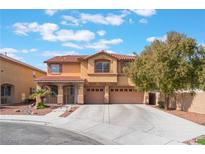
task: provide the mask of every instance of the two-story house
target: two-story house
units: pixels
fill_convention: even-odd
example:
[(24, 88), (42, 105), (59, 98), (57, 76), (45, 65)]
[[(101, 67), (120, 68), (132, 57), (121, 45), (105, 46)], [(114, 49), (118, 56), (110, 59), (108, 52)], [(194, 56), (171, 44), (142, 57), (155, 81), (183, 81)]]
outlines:
[(57, 94), (55, 96), (49, 96), (47, 99), (48, 104), (49, 102), (64, 104), (69, 103), (88, 104), (117, 103), (144, 103), (144, 93), (136, 91), (131, 81), (127, 78), (123, 72), (123, 67), (129, 63), (134, 61), (136, 57), (134, 56), (115, 54), (108, 53), (104, 51), (100, 51), (95, 54), (87, 56), (79, 55), (75, 55), (57, 56), (46, 61), (48, 68), (47, 75), (39, 78), (35, 80), (40, 88), (44, 86), (48, 87)]

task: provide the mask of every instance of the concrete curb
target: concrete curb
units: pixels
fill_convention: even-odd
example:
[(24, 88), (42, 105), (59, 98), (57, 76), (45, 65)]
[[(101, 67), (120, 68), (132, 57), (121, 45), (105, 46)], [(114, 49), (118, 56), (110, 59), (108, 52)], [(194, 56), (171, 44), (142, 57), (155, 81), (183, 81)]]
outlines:
[(29, 123), (43, 125), (49, 125), (50, 123), (51, 122), (39, 121), (28, 120), (18, 119), (0, 119), (0, 122), (14, 122), (25, 123)]

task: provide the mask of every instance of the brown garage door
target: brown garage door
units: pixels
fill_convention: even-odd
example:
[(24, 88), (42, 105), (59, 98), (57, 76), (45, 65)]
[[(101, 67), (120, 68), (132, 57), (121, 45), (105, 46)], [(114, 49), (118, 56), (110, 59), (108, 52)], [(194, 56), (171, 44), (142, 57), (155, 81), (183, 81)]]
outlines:
[(145, 94), (141, 92), (137, 92), (134, 88), (130, 87), (111, 87), (110, 90), (110, 103), (117, 104), (138, 104), (143, 103), (144, 95)]
[(88, 104), (103, 104), (104, 102), (104, 87), (100, 86), (102, 87), (96, 87), (92, 86), (92, 87), (90, 86), (88, 87), (86, 87), (85, 90), (85, 103)]

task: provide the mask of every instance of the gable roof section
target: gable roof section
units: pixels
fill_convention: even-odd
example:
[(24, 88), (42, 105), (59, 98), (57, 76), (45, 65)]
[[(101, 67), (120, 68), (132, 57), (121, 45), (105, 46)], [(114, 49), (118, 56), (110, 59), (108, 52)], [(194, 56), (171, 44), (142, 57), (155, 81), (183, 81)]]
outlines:
[(47, 73), (46, 72), (40, 69), (25, 63), (10, 57), (0, 53), (0, 58), (5, 59), (5, 60), (13, 62), (25, 67), (38, 71), (43, 73)]
[(93, 57), (98, 55), (103, 54), (110, 56), (116, 59), (118, 59), (116, 57), (109, 53), (104, 51), (103, 49), (102, 51), (100, 51), (92, 55), (87, 56), (83, 59), (86, 60)]
[(63, 56), (57, 56), (47, 60), (47, 61), (44, 62), (46, 63), (59, 63), (74, 62), (79, 62), (79, 59), (86, 57), (85, 55), (67, 55)]
[(136, 58), (136, 56), (127, 55), (115, 54), (112, 53), (111, 55), (115, 57), (119, 60), (129, 60), (134, 61)]
[(57, 56), (53, 58), (49, 59), (46, 61), (44, 62), (47, 63), (64, 63), (69, 62), (67, 63), (72, 62), (80, 62), (82, 60), (86, 60), (97, 55), (101, 54), (105, 54), (112, 57), (117, 59), (118, 60), (123, 60), (134, 61), (136, 58), (136, 56), (124, 55), (119, 54), (109, 53), (103, 50), (101, 51), (100, 51), (92, 55), (87, 56), (85, 55), (71, 55), (61, 56)]

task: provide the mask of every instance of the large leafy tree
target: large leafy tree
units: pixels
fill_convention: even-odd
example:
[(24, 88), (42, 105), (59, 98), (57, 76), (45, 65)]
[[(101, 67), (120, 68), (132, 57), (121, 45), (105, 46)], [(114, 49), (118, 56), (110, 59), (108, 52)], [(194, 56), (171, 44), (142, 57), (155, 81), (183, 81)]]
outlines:
[(183, 34), (175, 32), (168, 32), (166, 41), (156, 40), (148, 46), (146, 46), (142, 53), (138, 55), (136, 61), (128, 66), (125, 71), (135, 84), (138, 89), (144, 91), (159, 91), (165, 95), (166, 108), (168, 107), (170, 95), (174, 94), (177, 90), (192, 90), (201, 88), (205, 90), (205, 70), (204, 66), (205, 62), (205, 52), (204, 47), (198, 45), (195, 39), (190, 38)]

